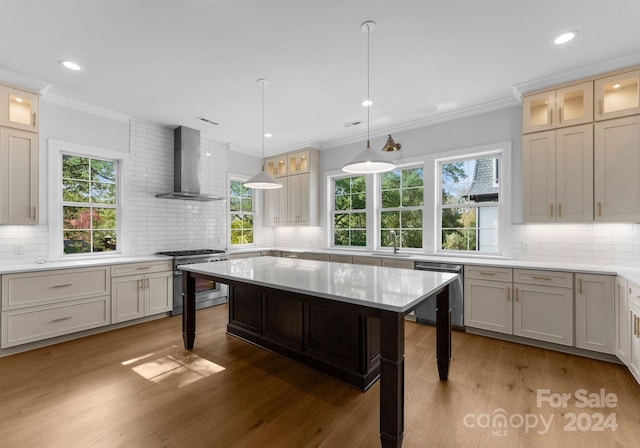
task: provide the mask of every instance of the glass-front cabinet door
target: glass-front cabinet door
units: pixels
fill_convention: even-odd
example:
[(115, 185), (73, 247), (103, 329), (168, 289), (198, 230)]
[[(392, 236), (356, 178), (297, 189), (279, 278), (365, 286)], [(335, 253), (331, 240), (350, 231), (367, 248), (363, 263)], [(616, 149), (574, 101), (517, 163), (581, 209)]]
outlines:
[(523, 133), (527, 133), (551, 129), (555, 127), (553, 120), (553, 111), (555, 107), (555, 91), (551, 91), (523, 97)]
[(556, 127), (562, 127), (588, 123), (593, 120), (593, 81), (583, 83), (559, 89), (556, 92), (556, 96), (557, 120)]
[(267, 173), (273, 177), (280, 177), (287, 176), (287, 160), (286, 156), (281, 156), (268, 159), (265, 159), (264, 164), (265, 165), (264, 169)]
[(633, 71), (611, 76), (596, 80), (594, 85), (596, 110), (595, 115), (595, 120), (601, 120), (631, 115), (640, 113), (640, 70)]
[(296, 153), (288, 155), (288, 169), (289, 175), (305, 173), (309, 172), (309, 151), (301, 151)]
[(1, 100), (0, 109), (0, 123), (4, 126), (37, 132), (38, 128), (39, 117), (38, 112), (39, 99), (37, 94), (6, 86), (0, 86), (0, 96)]

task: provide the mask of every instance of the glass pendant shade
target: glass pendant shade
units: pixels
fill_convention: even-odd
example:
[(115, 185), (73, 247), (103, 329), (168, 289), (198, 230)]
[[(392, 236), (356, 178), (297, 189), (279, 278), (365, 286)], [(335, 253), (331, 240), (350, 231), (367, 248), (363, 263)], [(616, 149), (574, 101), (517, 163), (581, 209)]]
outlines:
[(276, 189), (281, 188), (284, 186), (276, 180), (266, 172), (262, 170), (258, 173), (242, 184), (247, 188), (260, 189)]

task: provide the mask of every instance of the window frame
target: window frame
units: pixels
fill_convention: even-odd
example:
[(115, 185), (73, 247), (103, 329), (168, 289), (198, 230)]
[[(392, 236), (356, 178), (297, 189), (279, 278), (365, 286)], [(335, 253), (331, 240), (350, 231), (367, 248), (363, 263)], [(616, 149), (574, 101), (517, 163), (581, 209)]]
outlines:
[[(229, 173), (227, 177), (227, 190), (229, 199), (226, 208), (227, 224), (226, 228), (227, 234), (227, 243), (229, 248), (245, 248), (257, 246), (258, 232), (257, 217), (259, 214), (259, 205), (260, 201), (258, 199), (260, 190), (248, 188), (252, 191), (252, 213), (231, 211), (231, 186), (232, 182), (237, 182), (242, 183), (248, 180), (249, 177), (242, 175)], [(232, 244), (231, 214), (240, 214), (244, 215), (250, 213), (253, 217), (253, 242), (245, 244)]]
[[(337, 172), (327, 176), (327, 218), (328, 222), (327, 229), (327, 245), (333, 249), (356, 250), (367, 250), (370, 246), (373, 236), (371, 235), (372, 221), (372, 213), (370, 213), (371, 206), (372, 176), (367, 174), (359, 174), (351, 173)], [(335, 183), (336, 179), (352, 178), (355, 177), (365, 177), (365, 208), (357, 213), (365, 212), (365, 224), (366, 239), (365, 246), (339, 246), (335, 245), (335, 229), (334, 227), (335, 221), (334, 217), (337, 211), (335, 209)], [(337, 212), (345, 212), (343, 209)], [(355, 210), (349, 213), (356, 213)]]
[[(128, 217), (126, 213), (125, 190), (129, 187), (126, 183), (129, 154), (95, 147), (50, 139), (49, 144), (49, 208), (48, 213), (50, 230), (49, 235), (49, 257), (54, 260), (67, 260), (117, 257), (130, 253), (131, 247), (128, 235)], [(62, 209), (64, 202), (62, 196), (62, 166), (63, 154), (93, 159), (113, 161), (117, 163), (116, 188), (116, 214), (117, 226), (116, 230), (117, 250), (106, 252), (96, 252), (69, 254), (64, 254), (63, 227), (63, 216)]]
[[(422, 247), (416, 248), (404, 247), (398, 244), (398, 249), (407, 252), (423, 253), (425, 249), (425, 209), (427, 205), (427, 199), (426, 176), (427, 172), (424, 161), (420, 161), (398, 165), (393, 171), (404, 170), (409, 169), (422, 168), (423, 174), (423, 182), (422, 186), (423, 192), (423, 206), (402, 207), (404, 206), (390, 208), (390, 210), (420, 210), (422, 215)], [(376, 240), (375, 250), (384, 251), (391, 251), (394, 249), (384, 245), (381, 236), (381, 215), (384, 210), (382, 206), (382, 176), (386, 173), (375, 173), (376, 183), (375, 211), (376, 215), (375, 242)], [(400, 239), (400, 234), (396, 236)], [(401, 186), (400, 191), (403, 191)]]
[[(509, 141), (496, 144), (454, 151), (449, 153), (444, 153), (434, 156), (433, 160), (434, 172), (434, 245), (433, 250), (434, 254), (446, 256), (474, 256), (485, 257), (489, 256), (498, 257), (508, 256), (510, 252), (511, 202), (511, 176), (509, 170), (504, 170), (505, 166), (511, 167), (511, 145)], [(500, 189), (499, 194), (500, 201), (485, 204), (479, 203), (466, 204), (461, 207), (485, 207), (498, 205), (498, 250), (494, 252), (479, 251), (447, 250), (442, 249), (442, 173), (441, 168), (442, 164), (464, 160), (484, 158), (499, 155), (500, 162), (498, 164), (499, 171), (498, 176), (499, 180), (495, 186)], [(492, 172), (494, 185), (496, 177), (494, 171), (496, 167), (494, 162)]]

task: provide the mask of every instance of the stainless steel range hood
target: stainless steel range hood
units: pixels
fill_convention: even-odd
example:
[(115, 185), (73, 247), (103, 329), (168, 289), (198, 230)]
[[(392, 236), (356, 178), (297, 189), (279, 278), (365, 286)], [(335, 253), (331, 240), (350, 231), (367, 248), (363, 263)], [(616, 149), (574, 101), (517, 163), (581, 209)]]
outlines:
[(157, 198), (188, 200), (201, 201), (211, 201), (224, 200), (222, 196), (203, 194), (200, 191), (200, 184), (199, 180), (200, 170), (200, 131), (182, 126), (174, 129), (174, 191), (169, 193), (157, 194)]

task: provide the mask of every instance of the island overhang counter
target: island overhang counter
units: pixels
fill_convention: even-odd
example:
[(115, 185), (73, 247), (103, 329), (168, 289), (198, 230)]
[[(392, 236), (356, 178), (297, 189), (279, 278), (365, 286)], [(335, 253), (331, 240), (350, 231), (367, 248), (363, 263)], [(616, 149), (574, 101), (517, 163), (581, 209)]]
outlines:
[(451, 354), (451, 316), (449, 306), (448, 285), (456, 279), (456, 274), (412, 270), (298, 259), (271, 257), (258, 257), (182, 266), (183, 274), (183, 341), (186, 349), (192, 349), (195, 341), (195, 282), (201, 278), (229, 284), (229, 314), (228, 333), (321, 371), (364, 391), (380, 378), (380, 434), (382, 447), (401, 447), (404, 425), (404, 316), (430, 298), (436, 295), (437, 307), (436, 353), (440, 380), (447, 380)]

